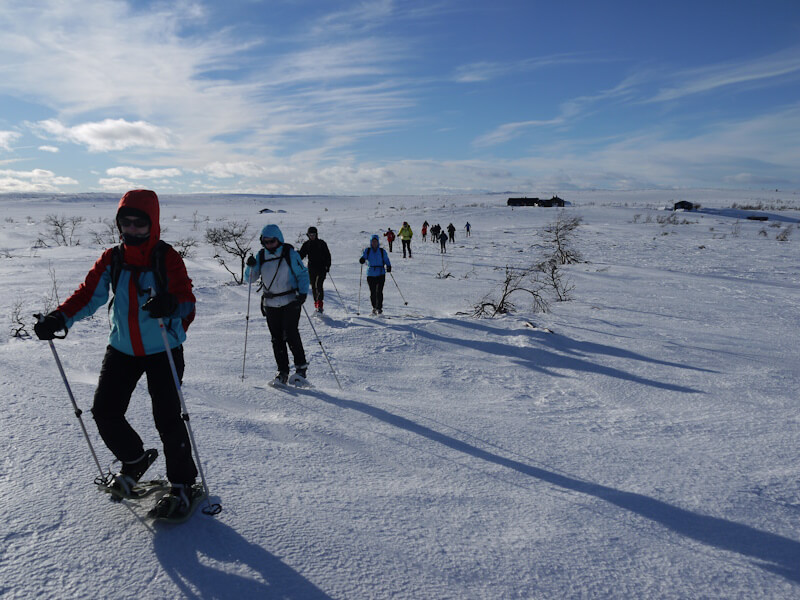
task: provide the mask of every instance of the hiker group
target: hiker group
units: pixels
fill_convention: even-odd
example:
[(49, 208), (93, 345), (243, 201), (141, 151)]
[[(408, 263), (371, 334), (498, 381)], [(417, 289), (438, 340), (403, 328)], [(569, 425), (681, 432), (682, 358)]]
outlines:
[[(110, 477), (108, 488), (123, 497), (131, 497), (139, 480), (158, 455), (156, 450), (145, 450), (144, 443), (125, 416), (138, 381), (145, 375), (152, 402), (153, 418), (162, 441), (170, 489), (157, 503), (152, 512), (156, 517), (177, 518), (191, 510), (199, 465), (193, 460), (191, 433), (180, 388), (185, 367), (183, 347), (187, 331), (194, 318), (196, 299), (181, 254), (160, 239), (160, 209), (157, 194), (149, 190), (131, 190), (121, 198), (115, 216), (121, 244), (104, 251), (75, 292), (49, 314), (40, 317), (34, 328), (37, 338), (50, 341), (65, 336), (74, 323), (91, 316), (113, 296), (109, 306), (110, 332), (91, 411), (102, 439), (121, 464), (121, 470)], [(331, 253), (315, 226), (309, 227), (299, 251), (286, 242), (278, 225), (268, 224), (260, 231), (260, 250), (247, 258), (244, 279), (249, 287), (260, 279), (261, 311), (267, 322), (277, 371), (273, 384), (305, 384), (308, 365), (298, 325), (310, 287), (316, 312), (324, 313), (324, 282), (331, 269)], [(387, 273), (391, 275), (392, 264), (378, 234), (374, 234), (358, 260), (362, 271), (365, 264), (373, 316), (383, 313), (383, 290)], [(438, 223), (431, 228), (426, 220), (422, 227), (422, 240), (439, 241), (442, 254), (448, 241), (455, 241), (455, 228), (451, 222), (445, 232)], [(404, 258), (412, 258), (412, 229), (406, 221), (396, 235), (390, 228), (384, 233), (391, 253), (395, 238), (400, 237)], [(295, 372), (290, 377), (290, 352)], [(464, 226), (469, 236), (471, 225)]]

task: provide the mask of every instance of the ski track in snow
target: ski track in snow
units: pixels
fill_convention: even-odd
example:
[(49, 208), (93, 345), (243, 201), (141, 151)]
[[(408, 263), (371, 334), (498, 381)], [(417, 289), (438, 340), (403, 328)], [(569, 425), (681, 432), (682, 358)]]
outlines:
[[(463, 315), (500, 281), (504, 265), (529, 266), (539, 255), (538, 230), (558, 215), (553, 209), (508, 209), (502, 196), (362, 198), (246, 198), (162, 197), (163, 238), (202, 237), (205, 226), (222, 218), (248, 220), (256, 231), (269, 222), (280, 224), (287, 242), (298, 246), (308, 225), (315, 224), (332, 250), (333, 267), (326, 283), (326, 315), (310, 317), (343, 387), (340, 391), (305, 314), (300, 322), (314, 388), (277, 390), (265, 385), (274, 375), (274, 361), (255, 286), (251, 298), (245, 379), (241, 378), (248, 288), (234, 285), (204, 245), (186, 262), (197, 295), (197, 317), (187, 336), (184, 392), (213, 502), (221, 502), (224, 512), (213, 518), (199, 512), (184, 526), (154, 525), (143, 518), (151, 502), (113, 504), (92, 485), (95, 467), (46, 342), (10, 338), (8, 326), (0, 331), (0, 419), (1, 597), (240, 598), (339, 598), (796, 597), (800, 592), (800, 486), (798, 482), (797, 351), (800, 268), (797, 231), (787, 242), (775, 241), (776, 227), (734, 218), (731, 202), (773, 201), (782, 194), (695, 190), (707, 213), (679, 213), (679, 224), (657, 224), (674, 195), (668, 192), (577, 192), (566, 214), (582, 216), (576, 245), (588, 261), (563, 268), (575, 287), (570, 302), (552, 303), (551, 312), (537, 315), (524, 308), (498, 319), (477, 319)], [(0, 236), (3, 315), (21, 302), (25, 316), (41, 310), (52, 285), (48, 268), (54, 268), (61, 301), (76, 287), (101, 251), (84, 232), (114, 213), (116, 200), (4, 197)], [(89, 410), (106, 342), (108, 320), (103, 307), (55, 343), (103, 468), (114, 460), (98, 436)], [(370, 316), (367, 281), (359, 281), (358, 256), (372, 234), (407, 220), (416, 231), (413, 260), (391, 252), (394, 280), (386, 279), (384, 316)], [(47, 214), (86, 215), (81, 246), (33, 249)], [(160, 450), (144, 384), (139, 384), (127, 415), (144, 440)], [(459, 227), (446, 256), (417, 237), (424, 220)], [(800, 217), (796, 210), (777, 213), (782, 227)], [(164, 475), (161, 456), (147, 477)], [(194, 212), (210, 219), (193, 229)], [(466, 220), (474, 226), (471, 238), (462, 237)], [(265, 206), (286, 213), (257, 214)]]

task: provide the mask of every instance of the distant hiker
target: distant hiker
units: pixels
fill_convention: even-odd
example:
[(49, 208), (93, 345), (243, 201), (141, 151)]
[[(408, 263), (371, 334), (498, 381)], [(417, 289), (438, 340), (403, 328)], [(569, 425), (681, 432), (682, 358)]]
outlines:
[(393, 241), (395, 240), (396, 236), (392, 229), (390, 227), (384, 234), (384, 235), (387, 239), (388, 246), (389, 248), (389, 252), (392, 252)]
[[(296, 385), (307, 384), (306, 377), (308, 365), (298, 328), (302, 307), (307, 297), (309, 285), (309, 274), (298, 252), (290, 245), (285, 243), (280, 228), (274, 224), (268, 224), (262, 229), (260, 239), (262, 248), (255, 257), (251, 255), (247, 260), (245, 279), (249, 282), (255, 282), (260, 276), (262, 289), (261, 310), (266, 319), (271, 336), (272, 347), (278, 371), (272, 384), (284, 384), (290, 382)], [(290, 381), (287, 345), (293, 356), (295, 371)]]
[(448, 235), (443, 231), (442, 230), (439, 234), (438, 238), (440, 243), (440, 253), (446, 253), (446, 246), (448, 239)]
[(308, 240), (304, 242), (299, 251), (301, 259), (308, 257), (308, 272), (316, 311), (322, 314), (323, 310), (324, 293), (323, 284), (331, 265), (331, 256), (326, 242), (318, 237), (318, 231), (316, 227), (310, 226), (307, 231)]
[(439, 240), (439, 235), (441, 231), (441, 227), (438, 223), (431, 228), (431, 238), (433, 243), (434, 243)]
[(454, 243), (455, 239), (455, 233), (456, 229), (454, 225), (451, 223), (447, 226), (447, 230), (449, 235), (449, 241)]
[(145, 451), (143, 441), (125, 417), (134, 389), (142, 375), (146, 373), (155, 424), (161, 438), (171, 490), (156, 503), (151, 516), (175, 518), (188, 514), (194, 493), (193, 486), (198, 473), (192, 454), (190, 440), (182, 415), (182, 407), (165, 346), (160, 320), (163, 324), (179, 381), (184, 373), (183, 345), (187, 330), (195, 315), (195, 299), (185, 265), (179, 253), (160, 239), (159, 204), (156, 193), (149, 190), (133, 190), (126, 193), (119, 202), (115, 220), (122, 244), (105, 250), (89, 272), (83, 284), (54, 311), (45, 316), (34, 328), (39, 339), (52, 341), (59, 330), (66, 332), (76, 322), (90, 316), (108, 301), (110, 289), (114, 294), (109, 310), (111, 330), (91, 410), (101, 437), (109, 449), (122, 464), (120, 471), (112, 476), (109, 486), (117, 496), (134, 496), (133, 488), (158, 455), (155, 449)]
[(470, 237), (471, 233), (471, 225), (468, 221), (465, 225), (466, 237)]
[(423, 241), (427, 241), (427, 237), (428, 225), (427, 220), (422, 226), (421, 232), (422, 238)]
[(403, 251), (403, 258), (406, 258), (406, 249), (408, 252), (408, 258), (411, 258), (411, 241), (413, 234), (410, 226), (408, 222), (404, 222), (403, 225), (399, 231), (398, 234), (401, 239)]
[(371, 303), (373, 308), (372, 314), (382, 314), (383, 296), (383, 290), (385, 282), (385, 273), (391, 273), (391, 265), (388, 255), (380, 245), (380, 237), (376, 234), (371, 237), (369, 246), (363, 250), (362, 255), (359, 261), (363, 266), (366, 262), (369, 266), (367, 273), (367, 281), (369, 286)]

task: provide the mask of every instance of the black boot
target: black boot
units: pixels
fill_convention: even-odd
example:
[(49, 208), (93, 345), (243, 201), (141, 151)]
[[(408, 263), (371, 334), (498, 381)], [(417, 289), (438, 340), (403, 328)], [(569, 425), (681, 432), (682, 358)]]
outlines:
[(115, 474), (109, 487), (118, 494), (124, 496), (132, 496), (132, 488), (141, 478), (158, 456), (158, 451), (155, 449), (149, 449), (141, 456), (137, 460), (130, 462), (124, 462), (119, 473)]

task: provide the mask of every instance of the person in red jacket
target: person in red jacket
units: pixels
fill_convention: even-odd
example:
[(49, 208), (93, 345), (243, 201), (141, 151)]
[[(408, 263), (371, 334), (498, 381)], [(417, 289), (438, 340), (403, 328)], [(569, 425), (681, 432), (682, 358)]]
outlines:
[(388, 246), (389, 250), (389, 252), (392, 252), (392, 248), (393, 242), (396, 238), (396, 235), (390, 227), (384, 234), (384, 235), (387, 239)]
[(184, 371), (183, 345), (187, 329), (195, 316), (195, 298), (183, 260), (175, 249), (160, 241), (159, 205), (156, 193), (148, 190), (133, 190), (126, 193), (119, 202), (116, 219), (122, 242), (121, 246), (105, 250), (76, 292), (34, 326), (37, 336), (44, 340), (53, 339), (58, 331), (67, 330), (76, 322), (90, 316), (108, 301), (110, 288), (115, 292), (109, 312), (111, 329), (92, 408), (92, 413), (102, 439), (122, 465), (120, 472), (113, 476), (110, 487), (119, 495), (127, 496), (158, 454), (155, 449), (145, 451), (143, 441), (125, 417), (134, 390), (141, 376), (146, 374), (156, 428), (161, 436), (171, 490), (157, 503), (153, 517), (177, 517), (189, 510), (197, 472), (177, 390), (167, 355), (159, 321), (163, 323), (179, 379)]

